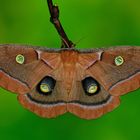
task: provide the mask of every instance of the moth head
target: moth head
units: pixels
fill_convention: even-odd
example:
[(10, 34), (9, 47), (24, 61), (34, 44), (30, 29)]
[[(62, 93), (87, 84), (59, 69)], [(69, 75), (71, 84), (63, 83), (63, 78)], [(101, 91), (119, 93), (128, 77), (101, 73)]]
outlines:
[(57, 81), (53, 78), (49, 76), (44, 77), (42, 80), (41, 80), (37, 86), (37, 90), (40, 94), (47, 95), (51, 94), (55, 86), (56, 82)]
[(86, 78), (82, 80), (82, 85), (84, 90), (86, 94), (90, 96), (98, 94), (98, 93), (100, 89), (100, 85), (99, 84), (94, 78), (90, 77), (86, 77)]

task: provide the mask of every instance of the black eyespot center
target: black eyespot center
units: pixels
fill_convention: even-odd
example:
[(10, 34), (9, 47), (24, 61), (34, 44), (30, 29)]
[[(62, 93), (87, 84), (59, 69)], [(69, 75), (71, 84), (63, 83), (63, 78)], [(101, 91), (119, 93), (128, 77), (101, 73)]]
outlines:
[(57, 81), (53, 78), (49, 76), (47, 76), (43, 78), (39, 83), (36, 88), (36, 89), (40, 94), (45, 95), (50, 95), (54, 89), (56, 82)]
[(91, 96), (93, 96), (99, 93), (100, 89), (100, 85), (99, 84), (94, 78), (90, 77), (86, 77), (86, 78), (82, 80), (82, 85), (86, 95)]

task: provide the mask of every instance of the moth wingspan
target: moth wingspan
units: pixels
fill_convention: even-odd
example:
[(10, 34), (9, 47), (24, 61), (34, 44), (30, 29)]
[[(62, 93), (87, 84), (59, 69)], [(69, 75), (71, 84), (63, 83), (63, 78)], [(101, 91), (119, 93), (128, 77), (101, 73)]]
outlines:
[[(136, 89), (140, 87), (140, 61), (138, 61), (140, 58), (140, 48), (136, 47), (121, 47), (112, 49), (100, 49), (99, 52), (84, 53), (73, 50), (63, 50), (58, 53), (56, 52), (51, 52), (43, 51), (39, 52), (32, 48), (19, 47), (10, 48), (13, 46), (0, 46), (0, 85), (8, 90), (19, 93), (18, 98), (20, 103), (26, 108), (33, 112), (42, 117), (50, 118), (55, 117), (64, 113), (68, 111), (82, 118), (89, 119), (94, 119), (99, 117), (106, 113), (111, 111), (117, 107), (120, 103), (119, 96), (127, 93)], [(18, 56), (22, 56), (22, 60), (17, 60), (16, 57)], [(23, 59), (24, 56), (27, 59)], [(50, 94), (46, 94), (49, 92)]]

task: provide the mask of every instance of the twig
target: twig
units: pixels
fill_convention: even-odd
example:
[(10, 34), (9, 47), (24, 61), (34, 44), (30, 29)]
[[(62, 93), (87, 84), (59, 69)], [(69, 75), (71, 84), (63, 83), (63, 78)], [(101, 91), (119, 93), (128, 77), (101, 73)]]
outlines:
[(52, 21), (52, 25), (53, 23), (57, 31), (61, 38), (62, 42), (62, 44), (61, 48), (72, 48), (76, 45), (73, 43), (71, 43), (73, 42), (69, 40), (63, 28), (59, 19), (59, 10), (58, 6), (53, 5), (53, 4), (52, 0), (47, 0), (48, 5), (51, 17), (50, 18), (51, 23)]

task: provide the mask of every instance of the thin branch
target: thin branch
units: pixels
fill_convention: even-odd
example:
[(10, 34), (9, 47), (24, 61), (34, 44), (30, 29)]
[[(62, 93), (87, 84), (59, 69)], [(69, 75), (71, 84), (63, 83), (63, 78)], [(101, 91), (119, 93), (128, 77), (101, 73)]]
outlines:
[(52, 0), (47, 0), (48, 5), (51, 17), (50, 18), (51, 23), (52, 21), (52, 25), (53, 23), (57, 31), (61, 38), (62, 42), (62, 48), (72, 48), (76, 45), (73, 43), (71, 43), (73, 42), (69, 40), (63, 28), (59, 19), (59, 10), (58, 6), (53, 5), (53, 4)]

